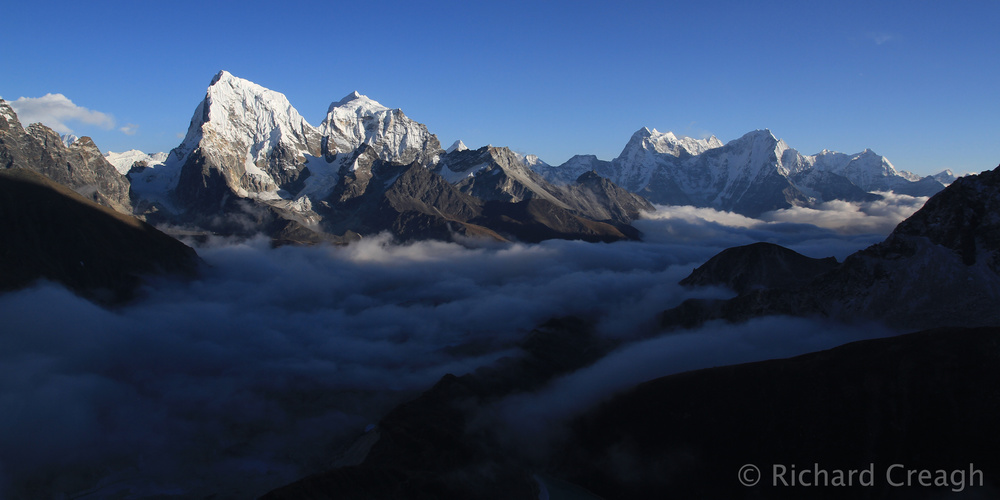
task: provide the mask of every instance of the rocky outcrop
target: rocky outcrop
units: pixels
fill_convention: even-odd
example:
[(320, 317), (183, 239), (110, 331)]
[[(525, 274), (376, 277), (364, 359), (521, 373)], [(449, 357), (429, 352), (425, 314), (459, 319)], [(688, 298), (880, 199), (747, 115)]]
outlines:
[(122, 213), (132, 214), (132, 207), (129, 194), (130, 182), (109, 163), (89, 137), (80, 138), (67, 147), (61, 137), (53, 130), (41, 124), (31, 124), (25, 131), (13, 110), (5, 101), (0, 100), (0, 168), (22, 168), (35, 171), (60, 184), (67, 186), (88, 199)]
[(458, 189), (465, 193), (485, 201), (519, 202), (531, 198), (544, 199), (563, 208), (570, 208), (554, 192), (555, 188), (540, 175), (532, 170), (525, 161), (524, 157), (504, 147), (485, 146), (476, 150), (453, 151), (443, 158), (435, 171), (456, 185)]
[(631, 222), (639, 218), (643, 212), (650, 212), (656, 209), (647, 199), (630, 192), (592, 171), (588, 171), (577, 178), (574, 183), (555, 187), (560, 199), (564, 200), (569, 208), (594, 220), (620, 224), (624, 227), (629, 226)]
[(837, 267), (838, 263), (835, 258), (814, 259), (775, 244), (761, 242), (743, 246), (735, 247), (724, 250), (696, 269), (679, 284), (687, 286), (724, 286), (740, 293), (756, 289), (775, 288), (794, 288), (807, 284), (817, 277)]

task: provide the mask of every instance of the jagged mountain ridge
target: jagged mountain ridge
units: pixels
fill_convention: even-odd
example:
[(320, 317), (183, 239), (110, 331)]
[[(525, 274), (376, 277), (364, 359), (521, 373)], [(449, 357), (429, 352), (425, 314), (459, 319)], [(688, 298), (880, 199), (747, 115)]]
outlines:
[(862, 201), (872, 199), (874, 191), (889, 191), (917, 196), (930, 196), (945, 186), (932, 176), (923, 178), (895, 168), (887, 159), (868, 150), (852, 155), (825, 150), (815, 155), (804, 156), (767, 130), (757, 130), (724, 144), (715, 137), (699, 140), (643, 128), (632, 136), (618, 157), (610, 161), (599, 160), (594, 156), (576, 156), (559, 166), (540, 165), (537, 170), (550, 181), (558, 183), (574, 179), (583, 172), (593, 170), (623, 187), (659, 204), (709, 207), (755, 217), (766, 211), (832, 200)]
[(15, 112), (6, 101), (0, 99), (0, 168), (22, 168), (35, 171), (97, 203), (123, 213), (132, 213), (129, 181), (109, 163), (89, 137), (78, 138), (69, 145), (52, 129), (39, 123), (31, 124), (26, 128), (22, 126)]
[[(630, 191), (656, 203), (710, 207), (755, 217), (770, 210), (809, 205), (828, 200), (873, 201), (880, 197), (872, 191), (889, 191), (928, 196), (944, 186), (940, 181), (897, 171), (888, 160), (868, 150), (853, 156), (829, 151), (805, 157), (766, 130), (757, 130), (724, 145), (718, 138), (696, 139), (644, 128), (635, 133), (618, 158), (605, 162), (593, 156), (577, 156), (556, 168), (535, 157), (489, 146), (470, 152), (460, 140), (446, 151), (426, 126), (355, 91), (330, 106), (319, 128), (309, 125), (283, 95), (222, 71), (214, 78), (191, 123), (187, 137), (161, 164), (137, 156), (136, 171), (130, 173), (140, 210), (148, 215), (151, 209), (186, 214), (185, 221), (197, 223), (225, 208), (232, 197), (250, 200), (249, 204), (321, 233), (344, 225), (330, 220), (328, 207), (363, 193), (372, 179), (367, 160), (359, 161), (358, 149), (367, 145), (376, 160), (401, 164), (419, 163), (473, 197), (518, 203), (531, 197), (594, 220), (627, 224), (652, 205), (616, 198)], [(587, 171), (608, 179), (618, 188), (608, 207), (599, 207), (596, 198), (572, 186)], [(218, 225), (213, 230), (232, 231)]]
[[(538, 157), (520, 155), (505, 148), (485, 148), (472, 152), (459, 142), (447, 153), (426, 126), (355, 91), (332, 105), (318, 128), (307, 123), (284, 96), (224, 71), (214, 77), (202, 102), (198, 105), (185, 140), (160, 163), (150, 155), (122, 154), (114, 158), (123, 171), (130, 160), (129, 173), (139, 210), (147, 216), (225, 233), (246, 234), (257, 231), (252, 220), (286, 220), (299, 233), (312, 231), (317, 239), (388, 230), (406, 239), (430, 237), (447, 239), (452, 232), (506, 239), (582, 238), (604, 241), (638, 237), (638, 232), (628, 224), (643, 210), (653, 209), (648, 202), (621, 189), (594, 182), (570, 186), (554, 186), (531, 169)], [(451, 190), (474, 199), (475, 210), (456, 210), (456, 193), (430, 197), (423, 190), (438, 194)], [(428, 171), (429, 175), (399, 177), (413, 164)], [(402, 190), (392, 190), (393, 183), (408, 182)], [(388, 207), (405, 207), (402, 212), (384, 209)], [(400, 199), (404, 191), (410, 199)]]
[(117, 171), (123, 175), (127, 175), (133, 167), (145, 168), (150, 166), (163, 164), (167, 160), (168, 154), (162, 152), (150, 154), (134, 149), (120, 153), (110, 152), (105, 153), (105, 159), (114, 166)]

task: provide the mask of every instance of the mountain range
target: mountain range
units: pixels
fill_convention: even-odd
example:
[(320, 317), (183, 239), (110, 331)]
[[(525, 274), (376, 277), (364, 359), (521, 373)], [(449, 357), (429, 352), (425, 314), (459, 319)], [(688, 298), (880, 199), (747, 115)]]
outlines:
[(948, 172), (923, 178), (895, 168), (887, 159), (869, 150), (852, 155), (826, 151), (805, 157), (766, 130), (758, 130), (725, 144), (716, 138), (694, 139), (644, 128), (635, 133), (618, 157), (608, 162), (592, 156), (576, 156), (556, 167), (535, 157), (492, 145), (470, 151), (460, 140), (446, 150), (426, 126), (355, 91), (330, 105), (320, 126), (311, 126), (283, 95), (222, 71), (213, 78), (203, 100), (198, 104), (183, 142), (168, 154), (110, 153), (106, 157), (130, 182), (135, 213), (151, 221), (224, 234), (266, 233), (279, 242), (345, 241), (386, 230), (403, 239), (450, 238), (465, 235), (504, 240), (536, 241), (553, 237), (607, 241), (640, 236), (629, 223), (656, 204), (710, 207), (756, 217), (764, 212), (832, 200), (871, 201), (888, 191), (926, 197), (940, 190), (954, 176)]
[(629, 224), (641, 211), (653, 209), (647, 201), (608, 182), (585, 179), (556, 187), (530, 168), (531, 160), (506, 148), (486, 147), (471, 151), (457, 145), (446, 152), (426, 126), (355, 91), (332, 105), (318, 128), (307, 123), (284, 96), (223, 71), (216, 75), (196, 109), (185, 140), (165, 157), (144, 156), (134, 151), (108, 157), (130, 178), (137, 212), (150, 220), (190, 226), (222, 234), (251, 234), (259, 231), (285, 242), (345, 241), (387, 230), (403, 240), (470, 236), (501, 240), (537, 241), (550, 238), (577, 238), (599, 242), (638, 238), (638, 232)]
[(885, 158), (868, 149), (853, 155), (825, 150), (815, 155), (804, 156), (774, 136), (770, 130), (756, 130), (725, 144), (713, 136), (707, 139), (695, 139), (643, 128), (634, 134), (618, 157), (610, 161), (602, 161), (591, 155), (575, 156), (560, 166), (539, 165), (537, 170), (553, 182), (568, 182), (583, 172), (593, 171), (657, 204), (708, 207), (755, 217), (765, 212), (795, 206), (808, 206), (829, 200), (864, 201), (880, 198), (875, 192), (892, 192), (917, 196), (929, 196), (942, 189), (950, 174), (943, 172), (937, 177), (922, 177), (897, 169)]
[[(102, 155), (89, 138), (62, 137), (41, 124), (22, 126), (12, 108), (0, 99), (0, 220), (6, 236), (0, 243), (0, 290), (15, 290), (40, 279), (53, 280), (102, 305), (118, 305), (134, 297), (145, 275), (198, 276), (200, 261), (193, 250), (153, 226), (188, 234), (269, 235), (275, 244), (344, 243), (388, 230), (398, 239), (537, 241), (553, 238), (611, 241), (642, 238), (632, 222), (658, 203), (694, 205), (755, 216), (772, 210), (836, 200), (867, 201), (887, 191), (931, 197), (924, 207), (898, 225), (885, 240), (839, 261), (813, 258), (764, 242), (725, 250), (694, 270), (681, 284), (731, 289), (732, 299), (692, 299), (660, 314), (657, 335), (671, 335), (670, 330), (777, 315), (819, 318), (858, 325), (885, 324), (899, 332), (938, 328), (918, 334), (849, 345), (804, 357), (705, 370), (650, 381), (578, 414), (544, 450), (519, 450), (494, 426), (496, 405), (514, 395), (531, 393), (608, 355), (628, 340), (597, 334), (593, 322), (577, 317), (552, 318), (518, 341), (514, 354), (462, 376), (447, 375), (420, 397), (397, 407), (331, 460), (328, 469), (268, 493), (266, 498), (611, 498), (677, 494), (707, 498), (802, 497), (802, 490), (747, 489), (735, 482), (737, 466), (752, 460), (806, 463), (822, 452), (843, 467), (912, 459), (920, 467), (952, 467), (973, 460), (987, 471), (986, 497), (998, 492), (995, 430), (997, 365), (1000, 283), (1000, 169), (956, 179), (950, 172), (922, 178), (903, 172), (875, 153), (801, 155), (765, 129), (726, 143), (640, 129), (614, 161), (579, 155), (559, 167), (504, 147), (467, 148), (460, 140), (445, 150), (425, 126), (356, 92), (332, 104), (319, 127), (310, 126), (282, 95), (222, 71), (211, 82), (182, 143), (167, 154), (126, 153)], [(923, 491), (876, 489), (857, 492), (856, 498), (912, 498)]]

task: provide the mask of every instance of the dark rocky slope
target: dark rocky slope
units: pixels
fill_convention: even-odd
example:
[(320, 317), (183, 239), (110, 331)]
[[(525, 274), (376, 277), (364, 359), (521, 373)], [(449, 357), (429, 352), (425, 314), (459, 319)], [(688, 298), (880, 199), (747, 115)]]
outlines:
[[(675, 375), (644, 383), (577, 420), (566, 446), (557, 456), (550, 472), (585, 487), (607, 499), (650, 498), (751, 499), (762, 498), (852, 498), (856, 499), (995, 498), (1000, 492), (1000, 431), (995, 424), (1000, 410), (1000, 327), (973, 329), (945, 329), (849, 344), (827, 351), (787, 359), (716, 368)], [(874, 464), (874, 484), (869, 487), (772, 487), (772, 464), (795, 465), (799, 471), (817, 464), (823, 469), (865, 469)], [(967, 486), (963, 497), (947, 487), (893, 487), (885, 477), (888, 466), (901, 463), (908, 469), (969, 470), (970, 464), (983, 472), (983, 486)], [(764, 474), (759, 486), (745, 487), (738, 480), (738, 472), (744, 464), (756, 464)], [(896, 472), (894, 482), (905, 480), (905, 473)]]
[(836, 258), (814, 259), (775, 244), (761, 242), (724, 250), (696, 269), (679, 284), (690, 286), (725, 286), (739, 293), (762, 288), (787, 288), (806, 284), (817, 276), (833, 269), (838, 265)]
[(0, 225), (4, 234), (0, 241), (0, 290), (12, 290), (22, 288), (39, 279), (55, 281), (84, 296), (105, 304), (115, 304), (131, 299), (146, 275), (165, 274), (192, 276), (196, 273), (200, 260), (191, 248), (137, 219), (97, 204), (33, 171), (19, 168), (0, 169)]
[[(378, 159), (370, 147), (362, 145), (351, 163), (359, 166), (345, 175), (324, 204), (315, 209), (323, 216), (322, 227), (326, 233), (339, 234), (348, 231), (367, 234), (388, 230), (399, 239), (407, 240), (431, 238), (448, 240), (460, 235), (505, 241), (512, 240), (535, 242), (551, 238), (581, 239), (588, 241), (613, 241), (638, 238), (640, 233), (625, 222), (592, 220), (552, 197), (541, 197), (524, 188), (527, 195), (515, 196), (500, 190), (489, 196), (475, 196), (462, 188), (464, 184), (453, 185), (438, 173), (418, 163), (403, 165)], [(581, 185), (577, 190), (595, 195), (600, 188), (591, 189)], [(481, 172), (477, 177), (503, 177)]]
[[(692, 498), (715, 499), (793, 498), (923, 499), (950, 497), (950, 487), (894, 487), (884, 478), (889, 465), (902, 464), (909, 469), (982, 470), (982, 483), (966, 483), (967, 498), (994, 498), (1000, 491), (999, 432), (994, 424), (1000, 411), (1000, 328), (943, 329), (856, 343), (794, 358), (707, 369), (670, 376), (644, 383), (575, 418), (549, 452), (511, 448), (506, 442), (510, 436), (482, 423), (492, 404), (504, 395), (535, 390), (552, 376), (587, 365), (611, 347), (585, 334), (586, 328), (570, 319), (541, 328), (525, 344), (526, 356), (462, 377), (447, 376), (418, 399), (397, 407), (349, 450), (340, 466), (268, 493), (264, 499), (439, 498), (540, 498), (540, 477), (550, 494), (569, 493), (565, 498)], [(874, 469), (874, 483), (869, 486), (813, 488), (771, 486), (772, 463), (802, 469), (818, 464), (825, 469)], [(738, 470), (747, 463), (759, 466), (766, 476), (758, 486), (744, 487), (738, 480)]]

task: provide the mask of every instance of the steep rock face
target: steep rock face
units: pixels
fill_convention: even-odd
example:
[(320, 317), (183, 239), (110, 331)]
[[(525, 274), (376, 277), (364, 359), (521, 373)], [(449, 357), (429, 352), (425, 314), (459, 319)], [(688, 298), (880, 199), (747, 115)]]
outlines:
[(769, 314), (818, 315), (847, 320), (877, 320), (901, 329), (911, 329), (956, 326), (1000, 326), (1000, 311), (994, 305), (1000, 301), (1000, 184), (1000, 170), (995, 170), (961, 178), (933, 197), (918, 211), (900, 224), (884, 241), (849, 256), (840, 266), (795, 289), (774, 288), (751, 290), (727, 301), (708, 301), (690, 300), (663, 314), (664, 326), (692, 326), (711, 319), (738, 321)]
[[(330, 233), (354, 231), (364, 234), (388, 230), (401, 239), (437, 238), (447, 240), (457, 234), (481, 236), (501, 240), (500, 236), (485, 228), (469, 222), (481, 214), (481, 201), (458, 191), (455, 187), (417, 163), (402, 165), (378, 159), (373, 149), (365, 145), (361, 148), (354, 163), (365, 165), (349, 173), (331, 196), (325, 214), (324, 227)], [(358, 181), (356, 176), (363, 176), (363, 182)]]
[[(697, 141), (686, 138), (682, 141), (670, 132), (661, 133), (653, 129), (644, 128), (634, 133), (618, 158), (612, 161), (613, 174), (610, 178), (617, 183), (634, 192), (642, 191), (650, 182), (655, 172), (709, 150), (723, 146), (714, 137), (707, 141)], [(714, 179), (697, 179), (697, 174), (693, 180), (701, 182), (714, 182)], [(605, 174), (599, 170), (598, 174)]]
[[(655, 174), (667, 178), (689, 196), (694, 205), (711, 207), (755, 217), (766, 211), (806, 204), (808, 198), (786, 178), (798, 170), (798, 153), (791, 149), (767, 130), (749, 133), (725, 146), (713, 148), (700, 155), (692, 157), (669, 169), (660, 169)], [(668, 199), (661, 199), (660, 203), (677, 204)], [(655, 194), (656, 190), (650, 190), (649, 198)], [(650, 201), (659, 202), (655, 197)]]
[(190, 277), (195, 274), (200, 261), (192, 249), (139, 220), (97, 204), (31, 170), (16, 167), (0, 170), (0, 227), (5, 228), (0, 243), (0, 289), (9, 290), (21, 288), (41, 278), (55, 281), (84, 296), (105, 304), (116, 304), (130, 299), (146, 275), (171, 274)]
[(168, 160), (181, 165), (175, 193), (185, 206), (206, 210), (218, 207), (227, 195), (264, 199), (280, 198), (279, 190), (298, 192), (310, 172), (305, 166), (309, 156), (320, 156), (321, 138), (317, 130), (306, 122), (283, 95), (221, 71), (212, 81), (205, 98), (198, 106), (184, 142), (172, 151)]
[(518, 202), (530, 198), (541, 198), (563, 208), (569, 207), (553, 193), (553, 186), (540, 175), (531, 169), (526, 158), (505, 147), (485, 146), (476, 150), (455, 151), (445, 156), (435, 171), (454, 184), (463, 192), (486, 201), (493, 200), (511, 202)]
[(622, 188), (592, 170), (581, 175), (574, 183), (555, 187), (557, 194), (573, 210), (595, 220), (626, 225), (639, 218), (643, 212), (654, 211), (655, 207), (647, 200)]
[(0, 99), (0, 168), (26, 168), (40, 173), (56, 182), (69, 187), (88, 199), (123, 213), (131, 213), (132, 209), (129, 194), (129, 181), (107, 162), (89, 136), (76, 140), (68, 147), (56, 132), (42, 124), (31, 124), (27, 130), (23, 129), (13, 109), (4, 101)]
[(713, 137), (707, 140), (678, 138), (672, 134), (642, 129), (634, 134), (620, 155), (610, 163), (578, 157), (576, 162), (547, 170), (558, 173), (563, 167), (576, 168), (589, 165), (599, 174), (654, 203), (673, 205), (691, 205), (733, 211), (755, 217), (766, 211), (808, 203), (808, 198), (786, 178), (798, 169), (798, 154), (766, 130), (753, 132), (725, 145)]
[(441, 162), (434, 170), (463, 192), (485, 201), (520, 203), (530, 200), (538, 200), (546, 203), (537, 205), (565, 210), (594, 221), (607, 222), (617, 226), (626, 233), (630, 233), (629, 223), (638, 218), (641, 212), (653, 209), (652, 205), (642, 197), (634, 194), (595, 174), (585, 173), (572, 183), (557, 185), (550, 183), (532, 167), (542, 164), (536, 157), (521, 155), (503, 147), (486, 146), (477, 150), (456, 151), (443, 156)]
[(331, 104), (326, 117), (319, 130), (323, 138), (323, 152), (330, 160), (334, 155), (353, 152), (364, 144), (371, 148), (379, 159), (404, 164), (417, 162), (423, 165), (433, 165), (444, 152), (437, 137), (429, 132), (426, 126), (409, 118), (399, 109), (390, 109), (357, 92), (353, 92), (336, 103)]

